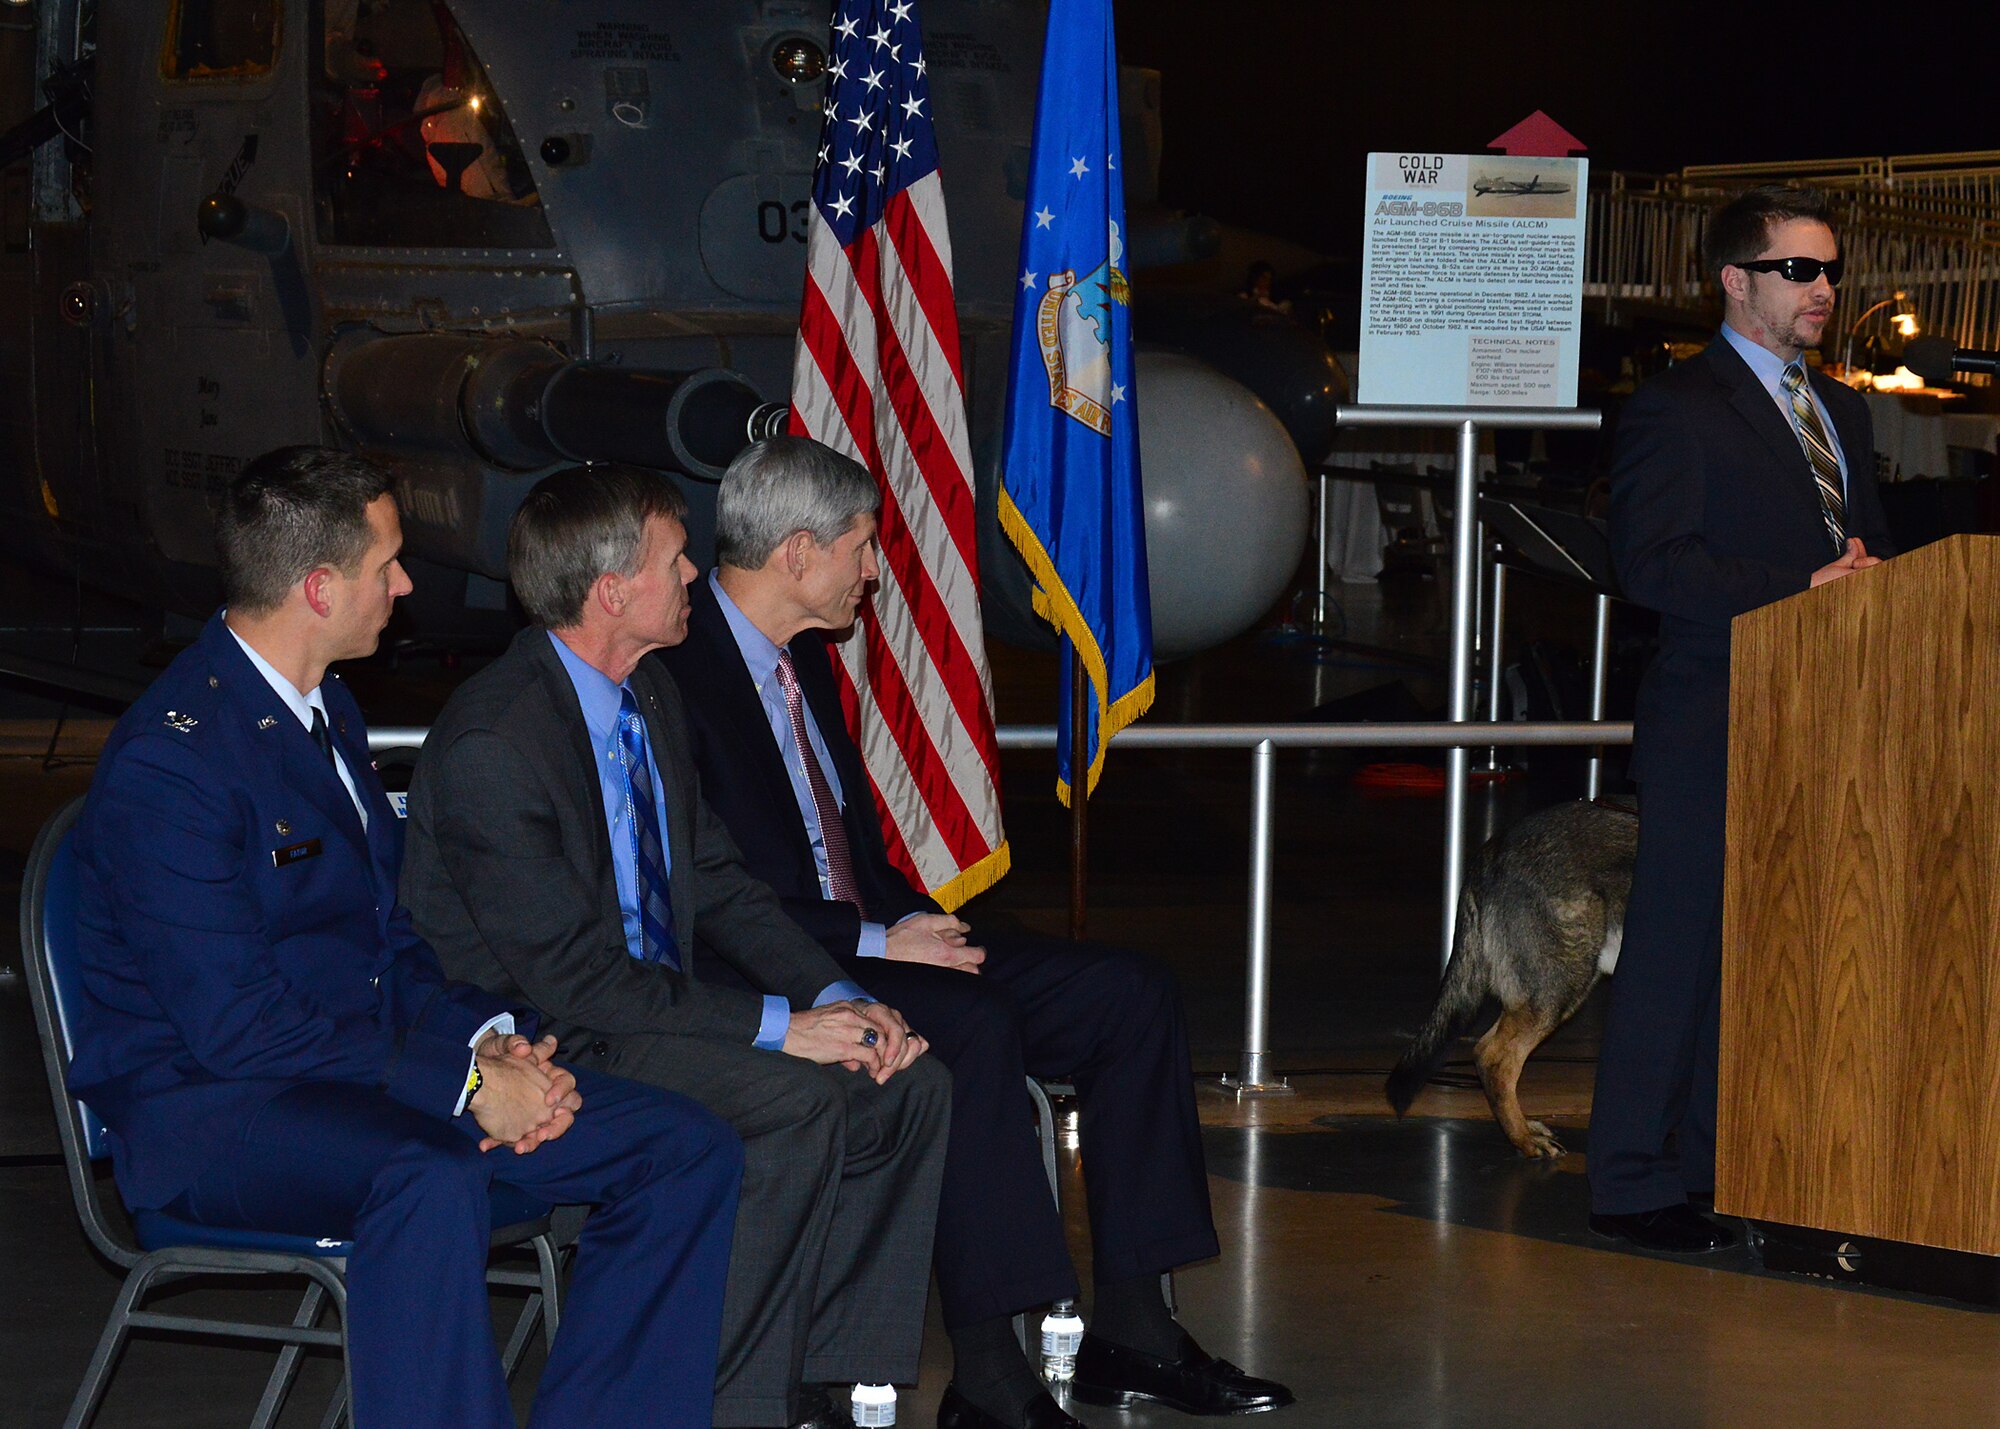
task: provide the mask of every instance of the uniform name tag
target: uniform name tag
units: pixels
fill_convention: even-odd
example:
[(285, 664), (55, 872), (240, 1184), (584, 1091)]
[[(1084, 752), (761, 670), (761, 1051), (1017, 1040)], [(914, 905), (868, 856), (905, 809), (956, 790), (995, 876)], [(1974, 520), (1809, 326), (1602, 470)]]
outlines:
[(315, 838), (275, 850), (271, 854), (275, 868), (281, 868), (305, 859), (320, 856), (322, 852), (321, 840)]

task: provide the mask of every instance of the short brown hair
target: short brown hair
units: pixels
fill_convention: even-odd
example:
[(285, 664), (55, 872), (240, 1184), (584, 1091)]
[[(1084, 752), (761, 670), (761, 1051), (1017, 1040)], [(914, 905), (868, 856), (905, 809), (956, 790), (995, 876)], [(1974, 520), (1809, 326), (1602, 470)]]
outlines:
[(1767, 245), (1771, 228), (1791, 220), (1809, 220), (1833, 229), (1833, 212), (1824, 194), (1816, 189), (1784, 185), (1764, 185), (1742, 192), (1716, 210), (1709, 219), (1704, 239), (1704, 262), (1708, 276), (1719, 283), (1723, 266), (1736, 266), (1756, 258)]
[(643, 557), (646, 522), (659, 516), (685, 522), (688, 507), (685, 497), (670, 478), (658, 472), (613, 463), (564, 469), (545, 477), (532, 488), (511, 521), (508, 543), (509, 574), (517, 599), (534, 623), (552, 630), (575, 626), (582, 618), (591, 587), (603, 573), (635, 574)]
[(390, 473), (370, 459), (323, 446), (294, 446), (272, 450), (251, 460), (229, 486), (217, 518), (217, 540), (225, 601), (232, 610), (258, 614), (275, 610), (298, 583), (315, 568), (330, 567), (352, 575), (374, 538), (367, 517), (368, 506), (391, 490)]

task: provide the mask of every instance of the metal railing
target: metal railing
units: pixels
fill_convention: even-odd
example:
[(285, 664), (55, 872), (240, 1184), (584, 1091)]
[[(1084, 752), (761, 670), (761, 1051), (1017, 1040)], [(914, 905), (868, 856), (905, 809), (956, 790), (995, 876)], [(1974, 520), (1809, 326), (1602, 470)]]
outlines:
[[(1926, 333), (1947, 338), (1959, 346), (1990, 348), (2000, 344), (2000, 152), (1689, 167), (1673, 175), (1611, 174), (1606, 185), (1591, 192), (1586, 233), (1585, 292), (1613, 320), (1624, 306), (1640, 303), (1694, 312), (1719, 306), (1699, 253), (1709, 215), (1733, 188), (1784, 178), (1828, 189), (1835, 210), (1847, 271), (1843, 286), (1856, 312), (1899, 290), (1911, 299)], [(1857, 342), (1887, 337), (1892, 314), (1885, 309), (1855, 333)]]
[[(1204, 724), (1139, 724), (1122, 729), (1111, 742), (1121, 748), (1178, 749), (1246, 749), (1252, 752), (1251, 830), (1245, 985), (1246, 993), (1244, 1045), (1236, 1077), (1223, 1079), (1238, 1093), (1288, 1092), (1284, 1079), (1273, 1075), (1269, 1045), (1270, 939), (1276, 753), (1278, 749), (1371, 748), (1441, 748), (1457, 751), (1498, 742), (1511, 747), (1564, 747), (1630, 744), (1633, 726), (1626, 722), (1509, 722), (1499, 737), (1488, 722), (1463, 722), (1315, 724), (1307, 725)], [(1056, 749), (1057, 731), (1054, 725), (1003, 726), (996, 732), (1001, 749)], [(370, 730), (370, 748), (376, 751), (420, 748), (429, 732), (422, 726), (389, 726)]]

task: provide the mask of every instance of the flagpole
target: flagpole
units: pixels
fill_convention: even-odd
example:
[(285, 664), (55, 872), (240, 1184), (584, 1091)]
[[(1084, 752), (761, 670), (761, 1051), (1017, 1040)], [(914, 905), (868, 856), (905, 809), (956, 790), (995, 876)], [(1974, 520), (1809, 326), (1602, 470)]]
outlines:
[(1065, 640), (1064, 646), (1070, 679), (1070, 853), (1070, 938), (1082, 941), (1086, 928), (1087, 838), (1088, 774), (1090, 759), (1087, 735), (1086, 700), (1091, 698), (1083, 664), (1073, 643)]

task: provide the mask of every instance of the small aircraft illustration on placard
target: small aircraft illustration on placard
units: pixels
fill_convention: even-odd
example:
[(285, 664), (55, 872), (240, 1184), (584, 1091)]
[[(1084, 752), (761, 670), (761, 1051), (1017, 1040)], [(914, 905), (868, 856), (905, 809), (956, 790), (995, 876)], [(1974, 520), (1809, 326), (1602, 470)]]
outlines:
[(1497, 195), (1502, 196), (1558, 195), (1570, 192), (1571, 185), (1551, 182), (1543, 182), (1537, 174), (1525, 183), (1517, 180), (1480, 177), (1474, 181), (1474, 193), (1479, 196)]

